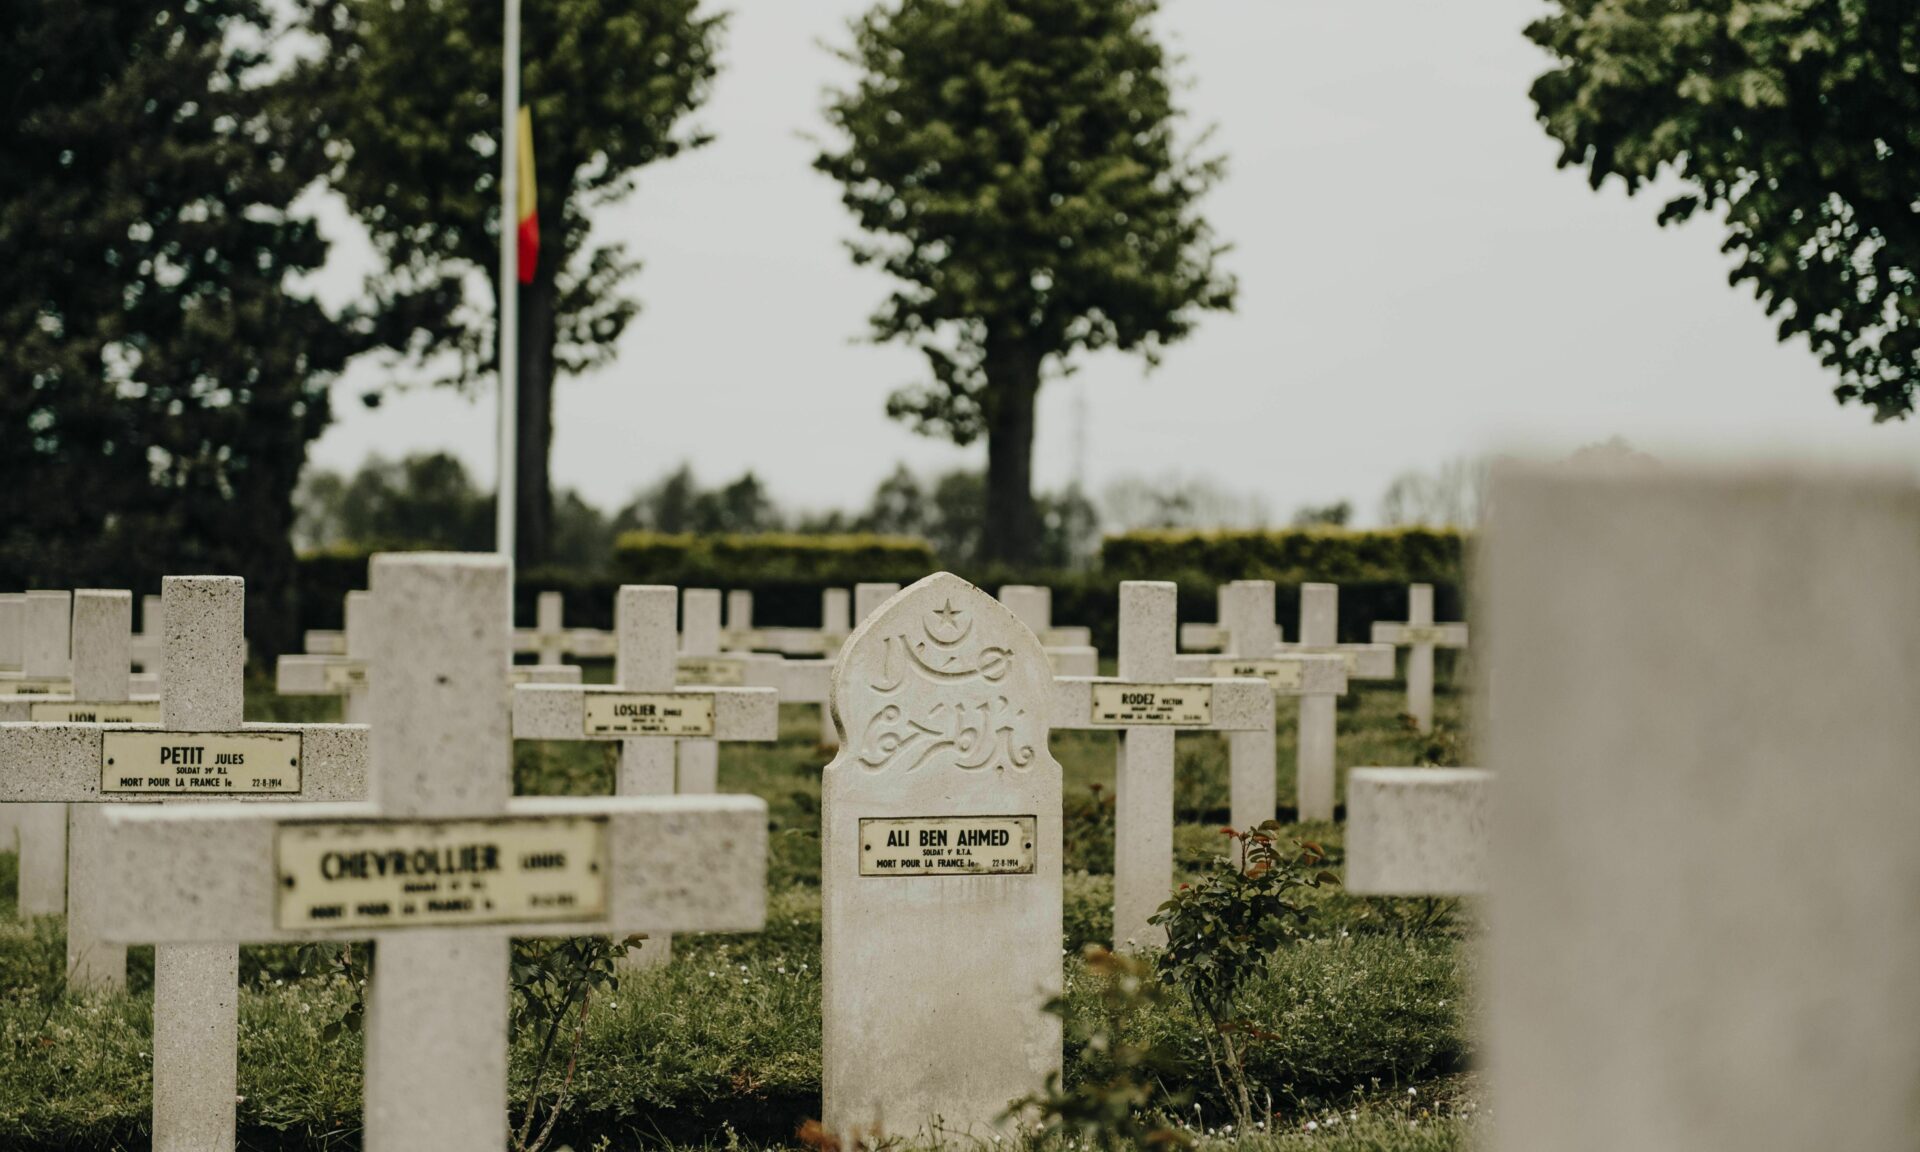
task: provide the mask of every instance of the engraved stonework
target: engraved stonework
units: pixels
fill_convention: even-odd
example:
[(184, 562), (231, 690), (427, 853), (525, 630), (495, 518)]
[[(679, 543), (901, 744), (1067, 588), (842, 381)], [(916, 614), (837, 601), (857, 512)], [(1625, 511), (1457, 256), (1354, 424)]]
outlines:
[[(931, 600), (926, 611), (889, 620), (865, 636), (865, 646), (851, 655), (848, 661), (856, 670), (848, 684), (868, 715), (852, 714), (857, 762), (868, 771), (911, 771), (949, 767), (967, 771), (1031, 768), (1035, 760), (1035, 731), (1042, 723), (1032, 709), (1015, 703), (1008, 687), (1016, 662), (1011, 632), (1019, 626), (1004, 610), (983, 614), (956, 604), (954, 595)], [(1043, 652), (1038, 665), (1052, 675)], [(877, 668), (871, 657), (874, 642), (878, 644)]]
[[(981, 1139), (1011, 1133), (1006, 1102), (1042, 1090), (1061, 1062), (1060, 1022), (1044, 1008), (1061, 987), (1061, 773), (1047, 746), (1054, 675), (1039, 640), (1005, 606), (958, 577), (940, 572), (898, 593), (872, 612), (850, 639), (834, 672), (830, 706), (844, 745), (824, 771), (822, 794), (823, 1001), (823, 1121), (841, 1138), (913, 1137), (937, 1124), (947, 1136)], [(943, 949), (937, 966), (905, 962), (933, 942), (955, 940), (966, 946)]]

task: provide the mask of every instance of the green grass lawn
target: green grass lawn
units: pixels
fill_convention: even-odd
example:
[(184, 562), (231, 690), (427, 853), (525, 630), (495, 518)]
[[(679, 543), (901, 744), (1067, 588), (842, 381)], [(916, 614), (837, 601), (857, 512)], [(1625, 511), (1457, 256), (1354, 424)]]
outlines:
[[(815, 710), (787, 707), (776, 744), (721, 746), (721, 788), (763, 796), (770, 815), (769, 920), (762, 934), (679, 938), (670, 967), (626, 976), (615, 994), (594, 999), (583, 1037), (572, 1107), (562, 1129), (572, 1148), (792, 1146), (798, 1124), (819, 1113), (819, 752)], [(1184, 1059), (1199, 1108), (1186, 1120), (1204, 1142), (1257, 1152), (1436, 1152), (1470, 1146), (1478, 1107), (1466, 1028), (1474, 933), (1468, 910), (1430, 901), (1361, 899), (1321, 890), (1310, 937), (1280, 953), (1253, 995), (1252, 1022), (1271, 1038), (1254, 1045), (1250, 1063), (1275, 1115), (1268, 1134), (1227, 1133), (1193, 1016), (1173, 1003), (1136, 1022)], [(150, 950), (135, 949), (128, 995), (82, 998), (64, 995), (62, 922), (56, 917), (23, 924), (14, 917), (14, 858), (0, 853), (0, 1147), (10, 1150), (144, 1148), (150, 1086)], [(291, 947), (244, 949), (239, 1103), (243, 1148), (357, 1148), (361, 1072), (358, 1036), (327, 1031), (353, 998), (345, 976), (302, 970)], [(1082, 944), (1105, 942), (1111, 926), (1111, 818), (1114, 736), (1074, 731), (1054, 738), (1068, 793), (1066, 911), (1069, 1015), (1089, 1011), (1096, 980), (1077, 960)], [(1394, 685), (1367, 685), (1341, 705), (1340, 766), (1465, 760), (1461, 699), (1442, 693), (1437, 738), (1420, 738), (1400, 722), (1401, 690)], [(1178, 748), (1176, 866), (1191, 873), (1221, 849), (1227, 802), (1224, 742), (1210, 735), (1181, 736)], [(516, 749), (516, 789), (529, 794), (608, 792), (612, 781), (612, 745), (525, 742)], [(335, 719), (333, 702), (275, 698), (250, 680), (250, 718)], [(1293, 708), (1281, 705), (1278, 770), (1283, 804), (1292, 797)], [(525, 1100), (535, 1038), (516, 1036), (513, 1072), (515, 1105)], [(1340, 860), (1340, 826), (1293, 828)]]

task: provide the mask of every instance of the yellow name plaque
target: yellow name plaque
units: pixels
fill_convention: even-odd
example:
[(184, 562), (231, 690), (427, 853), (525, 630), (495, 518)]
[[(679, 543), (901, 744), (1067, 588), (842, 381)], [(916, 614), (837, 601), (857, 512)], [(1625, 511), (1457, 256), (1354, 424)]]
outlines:
[(1402, 645), (1441, 644), (1448, 643), (1449, 631), (1441, 626), (1421, 625), (1402, 625), (1398, 642)]
[(323, 666), (323, 684), (327, 690), (335, 692), (346, 692), (364, 689), (368, 683), (368, 669), (364, 662), (355, 661), (347, 663), (331, 663)]
[(959, 816), (907, 818), (862, 818), (859, 822), (861, 852), (859, 870), (861, 876), (949, 876), (1031, 874), (1036, 867), (1036, 816), (1019, 816)]
[(1281, 659), (1247, 659), (1243, 660), (1218, 660), (1211, 663), (1211, 672), (1216, 677), (1265, 679), (1277, 691), (1298, 690), (1302, 683), (1302, 665), (1297, 661)]
[(606, 818), (585, 816), (413, 821), (365, 821), (281, 824), (275, 830), (277, 885), (276, 924), (281, 929), (351, 928), (384, 929), (460, 924), (604, 921), (608, 914), (608, 852)]
[(1105, 726), (1155, 726), (1204, 727), (1212, 722), (1212, 687), (1208, 685), (1160, 684), (1096, 684), (1092, 686), (1091, 724)]
[(142, 724), (158, 724), (161, 720), (161, 707), (157, 700), (104, 703), (37, 701), (29, 705), (29, 719), (36, 722)]
[(743, 685), (745, 680), (745, 663), (737, 659), (709, 657), (681, 657), (676, 664), (676, 685), (737, 686)]
[(136, 732), (108, 731), (102, 736), (102, 793), (219, 794), (299, 793), (301, 786), (302, 737), (296, 732)]
[(589, 736), (645, 735), (683, 737), (708, 737), (714, 734), (714, 696), (695, 693), (617, 693), (593, 692), (585, 695), (584, 733)]
[(24, 677), (19, 679), (0, 681), (0, 697), (13, 697), (70, 695), (74, 689), (71, 678), (45, 677)]

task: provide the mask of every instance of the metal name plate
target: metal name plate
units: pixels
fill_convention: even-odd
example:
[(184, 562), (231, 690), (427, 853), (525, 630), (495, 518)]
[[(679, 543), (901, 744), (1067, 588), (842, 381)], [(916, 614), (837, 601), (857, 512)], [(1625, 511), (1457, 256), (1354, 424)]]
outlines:
[(0, 681), (0, 697), (71, 695), (74, 686), (71, 678), (47, 677), (33, 677)]
[(1036, 866), (1036, 816), (1019, 816), (960, 816), (905, 818), (864, 818), (859, 821), (861, 851), (859, 872), (863, 876), (949, 876), (1031, 874)]
[(161, 722), (161, 706), (157, 700), (125, 702), (68, 702), (36, 701), (29, 705), (29, 720), (37, 722), (82, 723), (157, 724)]
[(676, 685), (741, 686), (745, 681), (745, 662), (737, 659), (710, 657), (680, 657), (676, 665)]
[(103, 734), (101, 782), (102, 793), (221, 794), (299, 793), (301, 789), (302, 736), (295, 732), (126, 732), (110, 731)]
[(331, 663), (323, 666), (323, 684), (328, 691), (345, 692), (364, 689), (368, 686), (368, 668), (364, 662), (355, 661), (348, 663)]
[(607, 831), (605, 817), (530, 817), (522, 818), (402, 821), (364, 821), (282, 824), (275, 829), (276, 925), (282, 929), (358, 927), (384, 929), (460, 924), (605, 921), (608, 911)]
[(1402, 645), (1435, 644), (1446, 644), (1450, 638), (1448, 632), (1443, 626), (1425, 625), (1401, 625), (1398, 643)]
[(1092, 686), (1091, 724), (1105, 726), (1155, 726), (1206, 727), (1212, 722), (1212, 685), (1122, 683), (1118, 684), (1096, 684)]
[(1210, 664), (1214, 677), (1266, 679), (1275, 690), (1297, 690), (1303, 682), (1303, 665), (1297, 661), (1281, 659), (1249, 659), (1245, 660), (1216, 660)]
[(714, 697), (695, 693), (616, 693), (594, 692), (585, 695), (584, 734), (591, 736), (616, 735), (642, 735), (688, 737), (708, 737), (714, 734)]

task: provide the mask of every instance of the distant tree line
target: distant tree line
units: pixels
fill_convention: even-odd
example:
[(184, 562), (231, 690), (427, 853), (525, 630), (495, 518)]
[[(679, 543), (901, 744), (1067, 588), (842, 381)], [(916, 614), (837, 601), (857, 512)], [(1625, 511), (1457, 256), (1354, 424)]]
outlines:
[[(684, 462), (608, 513), (571, 488), (556, 491), (552, 563), (594, 572), (607, 567), (618, 535), (631, 531), (703, 535), (790, 532), (807, 534), (866, 533), (920, 537), (928, 541), (945, 564), (970, 568), (992, 560), (982, 537), (987, 498), (984, 472), (962, 468), (920, 475), (901, 463), (880, 481), (864, 505), (851, 509), (810, 510), (787, 507), (752, 470), (721, 484), (705, 485)], [(304, 551), (332, 547), (427, 547), (477, 551), (491, 548), (493, 495), (479, 486), (459, 459), (446, 453), (422, 453), (395, 460), (373, 456), (352, 474), (310, 469), (295, 495), (294, 543)], [(1236, 494), (1203, 477), (1116, 477), (1093, 498), (1076, 486), (1038, 494), (1042, 569), (1082, 568), (1092, 560), (1104, 531), (1264, 528), (1282, 523), (1259, 494)], [(1431, 473), (1405, 472), (1394, 479), (1381, 504), (1380, 521), (1389, 526), (1471, 527), (1479, 521), (1485, 460), (1451, 460)], [(1284, 522), (1294, 527), (1345, 527), (1353, 522), (1353, 504), (1344, 500), (1298, 507)]]

